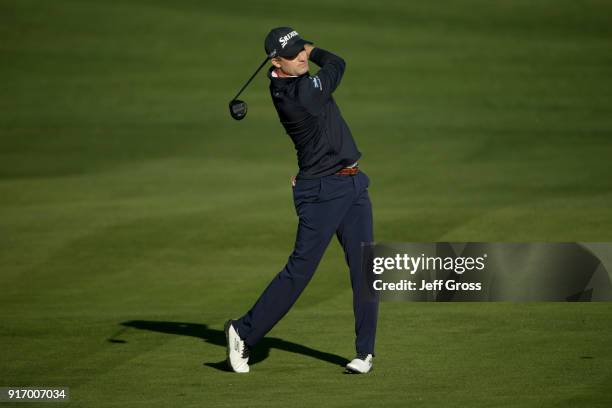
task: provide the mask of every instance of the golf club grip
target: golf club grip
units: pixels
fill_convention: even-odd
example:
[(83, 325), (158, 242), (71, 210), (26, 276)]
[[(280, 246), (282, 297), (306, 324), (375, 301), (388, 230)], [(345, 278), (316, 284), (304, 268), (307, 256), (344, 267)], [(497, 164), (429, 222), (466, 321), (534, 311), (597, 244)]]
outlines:
[(236, 99), (250, 83), (257, 74), (261, 69), (267, 62), (269, 58), (267, 56), (266, 58), (252, 75), (249, 79), (239, 91), (236, 95), (232, 100)]

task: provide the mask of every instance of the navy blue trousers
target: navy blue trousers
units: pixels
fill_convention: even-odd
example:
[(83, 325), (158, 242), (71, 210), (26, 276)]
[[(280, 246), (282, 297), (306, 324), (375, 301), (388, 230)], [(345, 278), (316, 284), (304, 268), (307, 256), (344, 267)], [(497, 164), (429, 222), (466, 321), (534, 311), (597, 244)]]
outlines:
[(342, 245), (350, 272), (353, 295), (353, 305), (355, 321), (356, 352), (374, 354), (375, 339), (378, 311), (378, 300), (366, 301), (367, 296), (361, 296), (362, 285), (361, 268), (361, 242), (373, 242), (372, 209), (368, 193), (369, 179), (365, 173), (361, 172), (353, 176), (332, 175), (316, 179), (298, 179), (293, 190), (294, 203), (299, 219), (295, 247), (285, 267), (273, 279), (250, 310), (233, 324), (247, 346), (253, 346), (267, 334), (274, 326), (290, 309), (311, 279), (334, 233)]

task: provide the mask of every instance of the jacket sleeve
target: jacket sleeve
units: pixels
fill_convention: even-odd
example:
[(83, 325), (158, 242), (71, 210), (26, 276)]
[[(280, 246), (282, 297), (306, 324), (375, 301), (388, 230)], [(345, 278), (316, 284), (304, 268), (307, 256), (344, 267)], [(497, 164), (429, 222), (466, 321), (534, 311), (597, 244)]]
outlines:
[(345, 61), (340, 57), (328, 51), (319, 48), (315, 48), (311, 51), (310, 60), (322, 68), (314, 75), (301, 78), (298, 88), (298, 94), (300, 102), (310, 113), (317, 115), (338, 86), (339, 85), (345, 69)]

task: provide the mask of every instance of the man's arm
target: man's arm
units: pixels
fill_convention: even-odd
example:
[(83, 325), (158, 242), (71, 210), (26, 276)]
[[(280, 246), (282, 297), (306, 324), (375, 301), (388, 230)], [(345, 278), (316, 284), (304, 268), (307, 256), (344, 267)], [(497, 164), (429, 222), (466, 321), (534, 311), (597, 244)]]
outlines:
[(345, 62), (341, 57), (320, 48), (316, 48), (309, 44), (305, 44), (305, 49), (309, 59), (322, 68), (315, 75), (307, 77), (301, 79), (298, 89), (298, 93), (300, 101), (307, 109), (307, 110), (315, 115), (319, 113), (324, 104), (339, 85), (345, 69)]

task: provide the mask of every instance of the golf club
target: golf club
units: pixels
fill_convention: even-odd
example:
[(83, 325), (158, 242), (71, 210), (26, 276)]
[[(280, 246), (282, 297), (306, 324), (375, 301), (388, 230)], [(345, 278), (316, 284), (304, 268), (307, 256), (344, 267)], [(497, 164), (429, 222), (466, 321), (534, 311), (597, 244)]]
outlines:
[(229, 108), (231, 116), (236, 120), (242, 120), (246, 116), (247, 110), (247, 105), (244, 101), (236, 99), (250, 83), (256, 75), (272, 56), (267, 56), (265, 60), (261, 64), (235, 96), (229, 103)]

